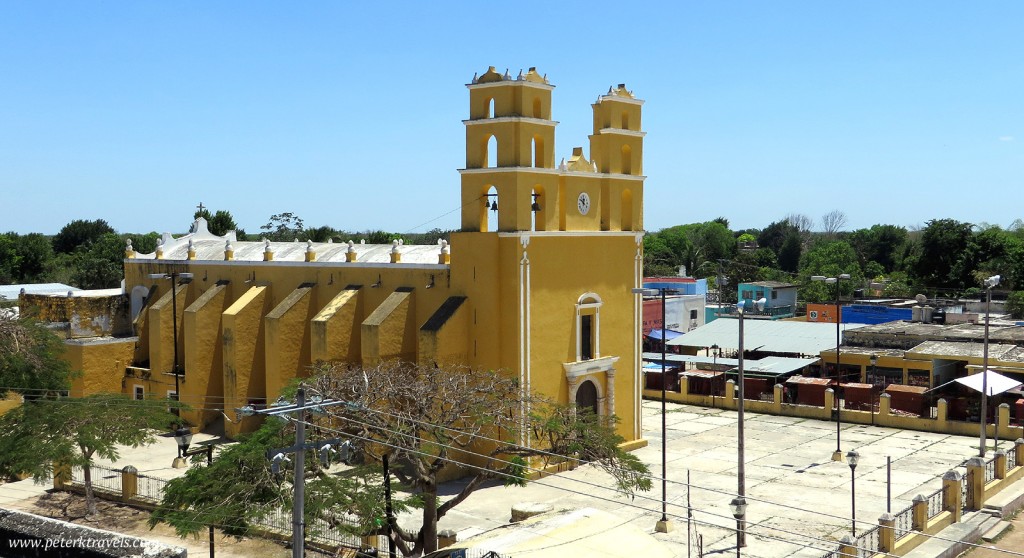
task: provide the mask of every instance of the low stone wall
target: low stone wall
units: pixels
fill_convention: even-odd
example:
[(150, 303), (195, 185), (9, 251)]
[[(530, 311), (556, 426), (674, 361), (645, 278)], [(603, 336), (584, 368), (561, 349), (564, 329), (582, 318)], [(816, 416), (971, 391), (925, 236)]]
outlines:
[(137, 557), (158, 558), (186, 558), (188, 552), (184, 548), (167, 545), (163, 543), (86, 527), (58, 520), (10, 510), (0, 509), (0, 556), (7, 558), (117, 558)]
[[(892, 412), (889, 394), (880, 394), (877, 412), (870, 410), (840, 409), (842, 422), (957, 435), (976, 436), (980, 433), (979, 423), (948, 420), (947, 401), (939, 399), (934, 410), (935, 418), (912, 416)], [(773, 389), (773, 401), (745, 399), (745, 411), (758, 413), (824, 420), (834, 420), (835, 395), (832, 389), (826, 389), (823, 406), (783, 403), (783, 386), (777, 383)], [(682, 376), (679, 383), (679, 391), (666, 391), (666, 400), (679, 403), (708, 407), (737, 410), (736, 386), (734, 380), (726, 381), (725, 396), (719, 397), (689, 393), (687, 377)], [(1010, 425), (1010, 407), (1003, 403), (997, 410), (997, 423), (987, 425), (987, 435), (990, 439), (1013, 440), (1024, 437), (1024, 428)], [(648, 399), (660, 400), (662, 391), (653, 389), (643, 389), (643, 396)]]

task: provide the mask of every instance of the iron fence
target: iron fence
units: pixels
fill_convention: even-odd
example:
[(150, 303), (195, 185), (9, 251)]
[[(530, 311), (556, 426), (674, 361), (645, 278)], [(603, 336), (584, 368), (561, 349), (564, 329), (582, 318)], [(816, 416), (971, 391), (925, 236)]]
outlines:
[(986, 484), (990, 482), (996, 478), (996, 471), (995, 462), (996, 458), (994, 456), (993, 458), (985, 462), (985, 482)]
[(167, 481), (163, 479), (156, 478), (138, 474), (137, 478), (136, 497), (142, 499), (159, 502), (163, 497), (163, 491)]
[(927, 504), (928, 508), (927, 517), (930, 519), (938, 515), (944, 510), (943, 501), (943, 489), (940, 488), (927, 496)]
[[(90, 469), (91, 483), (94, 490), (98, 489), (112, 492), (120, 494), (122, 490), (121, 483), (121, 472), (117, 470), (112, 469), (98, 465), (92, 465)], [(85, 472), (83, 467), (76, 466), (72, 468), (71, 480), (73, 484), (85, 485)]]
[(913, 530), (913, 506), (911, 505), (897, 513), (894, 518), (894, 531), (895, 539), (898, 540)]
[(961, 508), (965, 510), (969, 509), (969, 502), (971, 499), (973, 490), (972, 485), (969, 481), (969, 475), (964, 475), (961, 479)]
[(855, 544), (858, 558), (869, 558), (877, 554), (879, 546), (879, 527), (875, 526), (857, 536)]

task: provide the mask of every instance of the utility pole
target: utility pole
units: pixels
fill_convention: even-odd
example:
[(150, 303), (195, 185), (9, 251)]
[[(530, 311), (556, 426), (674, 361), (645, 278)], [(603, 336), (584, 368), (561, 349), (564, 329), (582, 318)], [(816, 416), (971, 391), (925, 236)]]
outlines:
[(240, 415), (245, 416), (256, 414), (270, 416), (293, 415), (296, 428), (294, 444), (290, 447), (269, 449), (266, 456), (271, 462), (271, 468), (275, 474), (280, 471), (281, 462), (288, 460), (287, 455), (294, 454), (293, 500), (292, 537), (292, 558), (303, 558), (305, 526), (304, 519), (304, 473), (305, 451), (312, 449), (319, 450), (324, 467), (329, 466), (329, 452), (342, 443), (341, 439), (335, 438), (313, 443), (305, 442), (305, 409), (318, 408), (348, 403), (343, 401), (333, 400), (325, 400), (318, 398), (310, 404), (306, 403), (304, 386), (300, 385), (297, 390), (295, 404), (272, 407), (261, 410), (255, 410), (248, 406), (238, 410)]
[(396, 546), (394, 537), (393, 526), (394, 521), (392, 503), (391, 484), (389, 468), (389, 457), (387, 453), (382, 454), (382, 465), (384, 478), (386, 526), (386, 534), (388, 541), (388, 554), (389, 558), (396, 558)]

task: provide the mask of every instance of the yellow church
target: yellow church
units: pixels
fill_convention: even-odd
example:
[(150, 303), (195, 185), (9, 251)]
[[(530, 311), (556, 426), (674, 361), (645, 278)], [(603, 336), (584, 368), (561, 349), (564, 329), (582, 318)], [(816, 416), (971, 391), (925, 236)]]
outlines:
[[(320, 360), (372, 365), (384, 359), (459, 364), (516, 374), (523, 389), (620, 417), (619, 432), (633, 448), (644, 444), (641, 433), (640, 325), (642, 300), (630, 291), (642, 282), (643, 138), (640, 101), (621, 83), (594, 101), (589, 160), (580, 146), (556, 164), (555, 122), (551, 114), (553, 85), (533, 68), (515, 77), (491, 68), (469, 82), (469, 116), (466, 120), (466, 163), (461, 175), (461, 227), (448, 244), (428, 245), (289, 242), (238, 242), (233, 232), (223, 237), (211, 234), (201, 218), (185, 236), (164, 235), (154, 253), (137, 253), (128, 245), (125, 262), (124, 313), (131, 337), (90, 335), (88, 326), (65, 343), (73, 366), (85, 372), (75, 383), (75, 395), (118, 390), (138, 397), (177, 396), (195, 408), (182, 417), (203, 427), (245, 405), (272, 402), (290, 380), (307, 375), (311, 364)], [(255, 424), (225, 421), (226, 435), (233, 436)], [(177, 351), (181, 374), (175, 379), (173, 363)]]

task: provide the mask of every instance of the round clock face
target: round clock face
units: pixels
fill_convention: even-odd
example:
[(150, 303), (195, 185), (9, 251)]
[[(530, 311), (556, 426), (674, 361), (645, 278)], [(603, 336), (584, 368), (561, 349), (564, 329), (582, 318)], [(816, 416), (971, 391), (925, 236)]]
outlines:
[(590, 208), (590, 199), (589, 195), (585, 192), (579, 194), (578, 201), (578, 208), (579, 212), (583, 215), (587, 214)]

